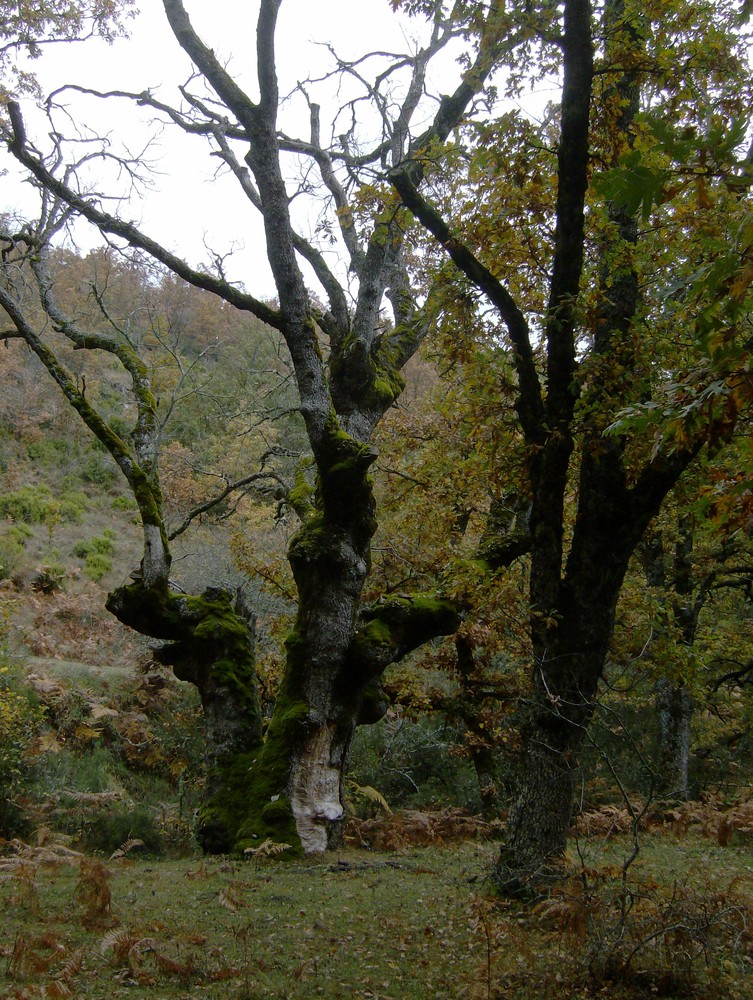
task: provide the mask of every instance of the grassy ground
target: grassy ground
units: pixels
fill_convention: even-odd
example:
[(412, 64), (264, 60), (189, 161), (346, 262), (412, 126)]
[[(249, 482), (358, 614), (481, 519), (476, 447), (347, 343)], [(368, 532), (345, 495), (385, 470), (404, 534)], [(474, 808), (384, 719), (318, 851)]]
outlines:
[(7, 915), (0, 933), (0, 950), (4, 958), (0, 987), (3, 997), (40, 996), (43, 985), (53, 997), (56, 982), (71, 989), (70, 995), (94, 998), (132, 997), (333, 998), (414, 998), (474, 995), (483, 970), (483, 944), (468, 913), (473, 907), (473, 884), (490, 862), (490, 848), (466, 845), (452, 849), (428, 849), (392, 856), (350, 850), (316, 863), (293, 864), (271, 859), (262, 862), (121, 860), (108, 862), (111, 905), (100, 912), (81, 888), (79, 865), (49, 864), (4, 881), (0, 906)]
[[(408, 998), (643, 997), (663, 996), (753, 998), (749, 977), (751, 962), (750, 906), (743, 890), (753, 876), (753, 858), (745, 847), (716, 848), (696, 835), (677, 841), (665, 836), (648, 837), (629, 879), (629, 912), (619, 926), (626, 896), (619, 862), (630, 845), (625, 839), (591, 843), (573, 870), (577, 873), (537, 904), (499, 904), (486, 879), (496, 853), (495, 845), (474, 843), (413, 849), (387, 855), (350, 849), (315, 862), (289, 863), (272, 857), (256, 861), (209, 860), (154, 861), (137, 857), (138, 849), (115, 861), (55, 862), (47, 847), (22, 859), (7, 844), (0, 882), (0, 911), (6, 915), (0, 930), (0, 997), (176, 998), (213, 997), (240, 1000), (328, 997), (403, 1000)], [(616, 962), (637, 944), (641, 946), (620, 976)]]

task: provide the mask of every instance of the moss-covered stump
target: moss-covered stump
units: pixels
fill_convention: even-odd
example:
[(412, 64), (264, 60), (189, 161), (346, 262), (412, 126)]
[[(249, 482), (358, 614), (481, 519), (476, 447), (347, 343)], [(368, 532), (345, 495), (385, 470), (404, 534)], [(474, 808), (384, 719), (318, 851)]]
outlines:
[(203, 707), (206, 743), (207, 780), (205, 798), (200, 812), (197, 836), (204, 849), (213, 853), (227, 851), (234, 847), (242, 810), (226, 805), (240, 800), (249, 784), (248, 775), (251, 760), (262, 744), (262, 723), (255, 664), (254, 636), (251, 624), (234, 609), (232, 593), (212, 587), (199, 596), (174, 594), (165, 587), (149, 588), (138, 582), (130, 586), (120, 588), (108, 597), (107, 606), (123, 623), (150, 637), (168, 641), (154, 653), (157, 660), (172, 667), (177, 678), (194, 684), (198, 689)]

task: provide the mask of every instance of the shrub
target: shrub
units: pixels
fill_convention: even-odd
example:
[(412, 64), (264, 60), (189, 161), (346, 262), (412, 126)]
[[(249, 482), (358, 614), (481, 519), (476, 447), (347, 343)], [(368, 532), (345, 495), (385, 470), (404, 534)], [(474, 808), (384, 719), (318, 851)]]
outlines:
[(143, 841), (143, 851), (158, 856), (164, 853), (163, 838), (155, 812), (129, 802), (121, 803), (111, 803), (105, 808), (87, 817), (79, 834), (83, 845), (86, 849), (100, 851), (110, 854), (129, 840), (136, 839)]
[(98, 582), (112, 570), (113, 563), (109, 557), (100, 553), (95, 552), (90, 554), (85, 558), (84, 573), (94, 582)]
[(0, 496), (0, 517), (27, 524), (42, 523), (59, 516), (59, 504), (54, 498), (50, 489), (43, 485), (25, 485), (18, 489)]
[(108, 456), (92, 453), (84, 462), (81, 468), (81, 478), (85, 482), (107, 489), (117, 480), (117, 472)]
[(32, 759), (33, 747), (38, 728), (42, 720), (42, 711), (29, 698), (14, 689), (12, 678), (7, 667), (0, 667), (0, 834), (11, 837), (22, 825), (21, 812), (16, 802), (16, 795), (22, 789), (33, 771)]
[(9, 537), (0, 539), (0, 580), (10, 579), (17, 569), (25, 553), (23, 546)]
[(137, 501), (133, 497), (126, 495), (122, 495), (113, 499), (111, 506), (113, 510), (132, 511), (138, 509)]
[(43, 437), (38, 440), (29, 442), (27, 446), (27, 453), (30, 459), (43, 466), (64, 467), (75, 461), (75, 456), (79, 449), (73, 439), (65, 438)]
[(46, 594), (51, 594), (63, 589), (63, 582), (66, 575), (66, 571), (65, 567), (56, 563), (41, 566), (34, 574), (31, 580), (31, 585), (33, 590)]
[(112, 533), (105, 532), (102, 536), (96, 536), (88, 540), (83, 540), (74, 544), (72, 551), (74, 555), (80, 558), (87, 558), (92, 555), (108, 555), (112, 553), (114, 549), (112, 538), (108, 535)]
[(476, 812), (482, 808), (477, 778), (469, 761), (457, 753), (459, 744), (454, 731), (449, 727), (426, 720), (413, 722), (392, 714), (376, 725), (357, 730), (352, 752), (350, 776), (358, 785), (377, 789), (393, 807), (424, 808), (439, 804), (464, 807)]
[(77, 524), (81, 523), (89, 505), (89, 500), (85, 493), (78, 491), (69, 490), (64, 493), (60, 501), (60, 515), (62, 519), (67, 522)]
[(22, 523), (12, 525), (8, 528), (6, 533), (7, 537), (21, 545), (23, 545), (30, 539), (34, 537), (34, 532), (28, 525)]

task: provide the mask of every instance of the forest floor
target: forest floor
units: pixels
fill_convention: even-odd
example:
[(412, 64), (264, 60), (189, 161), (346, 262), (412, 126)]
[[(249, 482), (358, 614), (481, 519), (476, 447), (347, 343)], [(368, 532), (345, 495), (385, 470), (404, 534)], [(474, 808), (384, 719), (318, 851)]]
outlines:
[(13, 841), (4, 843), (0, 864), (0, 998), (23, 1000), (39, 997), (158, 998), (222, 997), (228, 1000), (335, 998), (394, 1000), (445, 998), (653, 997), (658, 996), (753, 998), (752, 970), (753, 856), (745, 844), (720, 846), (693, 832), (680, 837), (664, 833), (646, 835), (637, 858), (624, 874), (622, 864), (633, 848), (629, 836), (582, 838), (571, 851), (568, 874), (538, 903), (504, 902), (495, 897), (489, 876), (497, 850), (493, 843), (465, 842), (379, 853), (350, 847), (314, 860), (290, 862), (263, 854), (253, 859), (152, 860), (133, 847), (108, 860), (82, 856), (54, 841), (35, 848)]

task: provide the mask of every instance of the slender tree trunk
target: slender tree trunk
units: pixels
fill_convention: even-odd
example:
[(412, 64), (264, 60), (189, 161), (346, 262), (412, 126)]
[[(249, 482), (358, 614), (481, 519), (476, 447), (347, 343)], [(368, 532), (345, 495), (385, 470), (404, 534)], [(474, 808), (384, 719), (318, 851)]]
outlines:
[[(670, 589), (667, 574), (667, 561), (662, 536), (658, 532), (645, 539), (641, 546), (641, 559), (649, 586), (659, 588), (662, 605), (660, 624), (663, 631), (669, 631), (672, 623), (682, 646), (693, 648), (701, 603), (694, 601), (693, 542), (692, 526), (688, 518), (682, 518), (678, 526), (678, 534), (672, 567), (671, 585), (674, 595), (671, 619), (668, 606)], [(689, 794), (689, 770), (691, 726), (694, 707), (689, 691), (682, 680), (668, 676), (657, 681), (655, 693), (655, 707), (657, 723), (657, 740), (655, 792), (661, 798), (667, 800), (685, 800)]]
[(689, 794), (689, 765), (693, 703), (687, 688), (682, 684), (663, 678), (657, 684), (655, 701), (658, 726), (657, 777), (657, 793), (663, 800), (686, 800)]
[(483, 724), (482, 711), (484, 695), (479, 695), (479, 687), (483, 687), (483, 680), (478, 673), (472, 644), (466, 636), (457, 636), (455, 642), (457, 657), (456, 661), (460, 691), (458, 699), (452, 710), (463, 722), (472, 738), (470, 742), (468, 753), (477, 778), (482, 805), (482, 814), (487, 821), (499, 818), (501, 805), (498, 749), (492, 744), (492, 735)]

